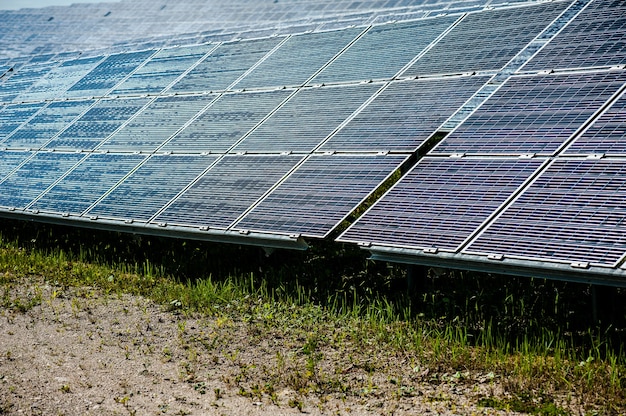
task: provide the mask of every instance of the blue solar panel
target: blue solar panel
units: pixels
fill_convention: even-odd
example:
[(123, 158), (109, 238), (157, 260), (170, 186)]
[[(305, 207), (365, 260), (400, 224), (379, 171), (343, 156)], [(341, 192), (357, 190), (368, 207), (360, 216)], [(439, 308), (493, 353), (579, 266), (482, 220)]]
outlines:
[(334, 155), (328, 156), (312, 155), (256, 207), (234, 226), (235, 229), (279, 233), (289, 235), (293, 234), (322, 238), (326, 236), (391, 174), (406, 160), (406, 156), (344, 156)]
[(80, 101), (73, 101), (53, 102), (39, 112), (25, 124), (20, 127), (9, 137), (0, 144), (4, 147), (18, 149), (38, 149), (43, 146), (57, 134), (66, 127), (76, 118), (94, 104), (95, 100), (82, 100)]
[(403, 75), (412, 76), (428, 74), (459, 73), (486, 70), (497, 70), (503, 67), (534, 38), (538, 35), (563, 11), (571, 4), (566, 1), (561, 1), (522, 7), (492, 10), (469, 14), (447, 34), (431, 49), (415, 62)]
[(205, 152), (222, 153), (226, 152), (251, 129), (256, 125), (294, 91), (288, 90), (280, 90), (276, 91), (224, 94), (203, 113), (188, 125), (160, 150), (177, 153), (200, 153)]
[(540, 52), (523, 67), (524, 70), (534, 70), (564, 68), (577, 68), (597, 66), (610, 66), (626, 64), (626, 3), (621, 0), (597, 0), (592, 2), (573, 20), (543, 48)]
[(34, 153), (30, 152), (24, 152), (4, 151), (0, 151), (0, 182), (15, 169), (24, 161), (28, 158)]
[(146, 98), (139, 98), (135, 99), (115, 99), (101, 100), (88, 111), (72, 124), (56, 138), (45, 146), (46, 149), (67, 150), (93, 150), (105, 139), (119, 128), (123, 123), (127, 121), (140, 110), (150, 100)]
[(626, 205), (626, 161), (620, 160), (557, 159), (527, 188), (465, 251), (473, 253), (495, 253), (510, 257), (547, 261), (587, 263), (614, 267), (626, 253)]
[(238, 151), (261, 152), (311, 152), (349, 116), (370, 98), (382, 86), (377, 84), (360, 84), (338, 87), (325, 87), (305, 89), (300, 90), (238, 145), (234, 150)]
[(59, 63), (40, 63), (27, 65), (20, 68), (7, 79), (4, 82), (0, 83), (0, 102), (4, 102), (7, 103), (12, 101), (21, 93), (26, 90), (39, 80), (43, 79), (46, 74)]
[(277, 38), (271, 38), (248, 41), (242, 41), (222, 44), (192, 70), (170, 88), (167, 92), (205, 92), (225, 90), (262, 58), (283, 39)]
[(236, 84), (236, 88), (254, 88), (276, 86), (300, 86), (317, 72), (325, 64), (344, 48), (360, 33), (363, 29), (349, 29), (345, 30), (292, 36), (249, 74)]
[(104, 96), (121, 81), (131, 74), (137, 67), (147, 60), (150, 56), (154, 54), (155, 50), (146, 50), (146, 51), (122, 53), (109, 56), (69, 89), (64, 95), (68, 97), (93, 97)]
[(66, 176), (57, 183), (49, 190), (34, 204), (30, 208), (44, 211), (79, 215), (87, 209), (141, 162), (145, 159), (145, 156), (135, 155), (91, 154), (77, 166)]
[(505, 154), (553, 154), (603, 106), (626, 83), (626, 71), (611, 71), (596, 73), (558, 74), (512, 77), (466, 120), (434, 149), (432, 153)]
[(395, 75), (459, 18), (457, 17), (441, 17), (411, 22), (374, 26), (310, 82), (315, 83), (331, 83), (356, 80), (389, 79)]
[(28, 121), (35, 113), (45, 106), (45, 103), (35, 103), (33, 104), (15, 104), (6, 106), (0, 110), (0, 144), (3, 144), (6, 139), (17, 129), (24, 123)]
[(112, 94), (118, 95), (133, 94), (152, 94), (159, 93), (172, 83), (189, 68), (196, 63), (208, 52), (216, 45), (195, 45), (197, 46), (171, 48), (161, 50), (154, 56), (143, 66), (136, 71), (127, 79), (115, 88)]
[(246, 155), (244, 156), (226, 156), (197, 181), (156, 218), (155, 222), (194, 227), (210, 227), (226, 229), (243, 214), (246, 210), (266, 193), (301, 160), (300, 156), (288, 155), (260, 156)]
[(116, 219), (140, 221), (146, 222), (205, 170), (216, 160), (218, 156), (160, 155), (153, 155), (109, 194), (89, 211), (87, 215)]
[(45, 152), (37, 154), (12, 174), (4, 179), (0, 184), (0, 206), (17, 208), (19, 209), (24, 208), (29, 204), (80, 160), (86, 156), (74, 153), (69, 154)]
[(355, 117), (325, 143), (320, 150), (327, 151), (385, 151), (414, 152), (459, 108), (491, 78), (489, 77), (473, 76), (475, 77), (452, 77), (441, 79), (422, 79), (392, 83)]
[(425, 157), (368, 211), (340, 236), (337, 241), (363, 243), (418, 249), (436, 248), (440, 250), (455, 251), (508, 199), (543, 165), (543, 160), (529, 159), (434, 158)]
[(215, 95), (199, 95), (201, 96), (160, 97), (148, 105), (127, 124), (102, 144), (101, 149), (109, 151), (131, 151), (153, 152), (215, 98)]

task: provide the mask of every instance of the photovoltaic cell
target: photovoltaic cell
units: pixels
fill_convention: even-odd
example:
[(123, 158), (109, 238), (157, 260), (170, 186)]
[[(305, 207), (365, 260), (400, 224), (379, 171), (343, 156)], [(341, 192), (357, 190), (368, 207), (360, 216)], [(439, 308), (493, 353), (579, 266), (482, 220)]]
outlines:
[(198, 180), (162, 213), (156, 218), (155, 223), (163, 222), (175, 225), (197, 227), (211, 227), (225, 229), (230, 225), (270, 189), (301, 160), (301, 156), (287, 155), (262, 156), (246, 155), (241, 155), (226, 156)]
[(421, 79), (393, 83), (364, 108), (360, 113), (329, 139), (320, 149), (324, 151), (385, 151), (414, 152), (457, 110), (488, 81), (490, 77), (474, 76), (472, 77), (451, 77), (443, 79)]
[(309, 158), (291, 174), (256, 207), (234, 226), (235, 229), (278, 233), (290, 235), (295, 234), (323, 238), (330, 232), (406, 160), (406, 156), (340, 156), (336, 155), (326, 156), (314, 155)]
[(0, 151), (0, 182), (23, 162), (33, 154), (32, 152), (22, 152), (4, 151)]
[(368, 211), (340, 236), (337, 241), (367, 243), (415, 249), (437, 248), (442, 250), (455, 251), (509, 198), (541, 167), (544, 161), (536, 159), (513, 159), (439, 158), (425, 157)]
[(204, 152), (223, 153), (227, 151), (241, 138), (281, 103), (293, 91), (287, 90), (278, 90), (266, 92), (253, 92), (230, 94), (224, 94), (205, 111), (170, 140), (161, 150), (176, 153), (200, 153)]
[(415, 76), (429, 74), (460, 73), (485, 70), (496, 70), (500, 69), (531, 41), (545, 29), (571, 2), (561, 1), (529, 6), (485, 11), (469, 14), (437, 43), (434, 47), (427, 52), (402, 74), (408, 76)]
[(70, 173), (57, 183), (36, 202), (30, 208), (51, 212), (64, 213), (79, 215), (93, 204), (99, 198), (143, 160), (146, 156), (132, 155), (91, 154), (70, 172)]
[(382, 86), (375, 84), (360, 84), (338, 87), (325, 87), (305, 89), (300, 90), (238, 145), (233, 149), (237, 151), (266, 152), (310, 152), (316, 147), (330, 134), (350, 115), (369, 99)]
[(383, 79), (390, 79), (455, 22), (459, 17), (439, 17), (411, 22), (375, 26), (368, 31), (311, 81), (311, 83), (332, 83), (345, 81)]
[(247, 71), (280, 42), (280, 38), (265, 39), (227, 43), (221, 45), (168, 90), (168, 92), (205, 92), (225, 90), (235, 81)]
[(87, 213), (91, 216), (94, 215), (107, 218), (141, 221), (146, 222), (216, 160), (218, 156), (160, 155), (153, 155), (109, 194)]
[(51, 153), (47, 152), (37, 154), (26, 163), (0, 183), (0, 206), (19, 208), (24, 208), (29, 204), (51, 185), (75, 164), (85, 156), (80, 154), (72, 153)]
[(504, 154), (552, 154), (557, 150), (601, 108), (626, 82), (626, 70), (594, 73), (536, 75), (510, 78), (462, 124), (434, 148), (433, 153)]
[(300, 86), (317, 72), (325, 64), (344, 48), (360, 33), (363, 29), (347, 29), (345, 30), (298, 35), (292, 36), (250, 73), (236, 84), (236, 88), (256, 88), (276, 86)]
[(69, 89), (64, 95), (67, 97), (97, 97), (106, 95), (109, 91), (130, 74), (140, 65), (147, 60), (150, 56), (154, 54), (155, 50), (145, 50), (145, 51), (122, 53), (109, 56)]
[(0, 102), (4, 102), (7, 103), (12, 101), (21, 93), (26, 90), (32, 85), (41, 79), (53, 68), (59, 64), (55, 62), (53, 63), (47, 62), (45, 63), (31, 64), (23, 66), (2, 83), (0, 83)]
[(23, 149), (39, 149), (55, 136), (58, 133), (65, 128), (75, 119), (96, 102), (93, 100), (83, 100), (79, 101), (72, 101), (52, 102), (38, 113), (25, 124), (20, 127), (9, 137), (0, 145), (8, 148)]
[(196, 45), (188, 47), (180, 47), (161, 50), (120, 85), (116, 87), (112, 94), (118, 95), (137, 94), (155, 94), (161, 92), (172, 83), (189, 68), (196, 63), (208, 52), (216, 45)]
[(202, 95), (198, 96), (186, 96), (160, 97), (148, 105), (127, 124), (102, 144), (101, 149), (111, 151), (131, 151), (153, 152), (215, 98), (215, 95)]
[(610, 66), (626, 64), (626, 3), (621, 0), (597, 0), (592, 2), (523, 67), (523, 70), (535, 70), (565, 68), (577, 68), (599, 66)]
[(146, 98), (137, 98), (135, 99), (109, 99), (100, 101), (74, 122), (64, 131), (60, 135), (45, 146), (46, 149), (67, 150), (93, 150), (105, 139), (114, 132), (125, 122), (138, 112), (150, 100)]
[(623, 202), (626, 198), (626, 160), (557, 159), (527, 188), (465, 251), (475, 253), (498, 253), (506, 256), (545, 261), (586, 262), (603, 266), (615, 266), (626, 252), (626, 207)]
[(34, 103), (32, 104), (14, 104), (6, 106), (0, 110), (0, 144), (4, 145), (4, 141), (18, 128), (42, 108), (45, 106), (45, 103)]

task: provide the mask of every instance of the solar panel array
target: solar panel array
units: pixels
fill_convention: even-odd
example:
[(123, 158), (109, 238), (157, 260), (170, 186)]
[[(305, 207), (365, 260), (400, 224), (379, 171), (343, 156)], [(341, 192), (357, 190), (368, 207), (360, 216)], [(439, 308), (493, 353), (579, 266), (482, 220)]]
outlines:
[[(16, 48), (8, 48), (0, 85), (0, 215), (90, 226), (270, 246), (305, 248), (301, 238), (327, 238), (376, 190), (399, 171), (407, 172), (389, 191), (339, 237), (337, 241), (361, 244), (381, 259), (423, 264), (434, 264), (581, 279), (579, 270), (605, 283), (626, 285), (624, 229), (624, 162), (626, 70), (619, 66), (626, 51), (623, 2), (564, 0), (511, 4), (495, 1), (366, 1), (360, 2), (297, 2), (241, 2), (216, 10), (212, 1), (194, 11), (198, 20), (188, 18), (168, 34), (144, 31), (145, 39), (125, 35), (126, 43), (112, 47), (111, 38), (101, 40), (100, 49), (79, 54), (64, 52), (86, 41), (47, 46), (49, 53), (16, 58)], [(82, 8), (111, 16), (143, 4), (145, 16), (170, 15), (174, 21), (193, 14), (182, 2), (149, 3), (125, 0), (116, 9), (109, 4)], [(208, 10), (219, 22), (207, 33)], [(449, 134), (433, 148), (431, 144), (448, 130)], [(0, 25), (20, 25), (20, 18)], [(77, 11), (76, 6), (53, 11)]]

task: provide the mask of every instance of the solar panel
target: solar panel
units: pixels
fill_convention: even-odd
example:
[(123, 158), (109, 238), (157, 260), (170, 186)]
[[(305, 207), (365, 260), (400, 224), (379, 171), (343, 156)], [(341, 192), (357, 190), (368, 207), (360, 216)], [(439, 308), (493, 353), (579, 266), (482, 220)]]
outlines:
[(115, 219), (147, 222), (153, 216), (216, 160), (218, 156), (162, 155), (153, 155), (102, 200), (89, 210), (88, 215)]
[(425, 157), (386, 194), (347, 230), (340, 237), (337, 241), (361, 243), (419, 249), (435, 249), (449, 251), (455, 251), (519, 189), (545, 162), (538, 159), (519, 159), (441, 158)]
[(363, 29), (349, 29), (345, 30), (297, 35), (291, 37), (240, 81), (236, 84), (236, 88), (255, 88), (277, 86), (299, 86), (303, 84), (356, 37)]
[(239, 144), (233, 149), (238, 152), (311, 152), (349, 116), (370, 98), (382, 85), (372, 83), (337, 87), (325, 87), (301, 89)]
[(161, 50), (155, 55), (143, 66), (136, 71), (127, 79), (115, 88), (111, 94), (122, 95), (152, 94), (159, 93), (172, 83), (189, 68), (196, 63), (207, 53), (217, 45), (196, 45), (188, 47), (180, 47)]
[(24, 152), (4, 151), (0, 151), (0, 182), (24, 161), (28, 158), (32, 156), (33, 152)]
[(472, 77), (451, 77), (439, 79), (421, 79), (392, 83), (370, 103), (354, 118), (322, 145), (321, 151), (383, 151), (414, 152), (460, 107), (490, 79), (490, 77), (476, 76)]
[(225, 43), (221, 45), (168, 90), (168, 92), (205, 92), (225, 90), (245, 73), (279, 43), (283, 39), (277, 38)]
[(135, 69), (156, 52), (153, 50), (145, 50), (145, 51), (122, 53), (111, 55), (99, 64), (91, 71), (71, 87), (64, 95), (66, 97), (95, 97), (104, 96), (121, 81), (131, 74)]
[(225, 94), (219, 97), (209, 108), (173, 137), (161, 150), (176, 153), (200, 153), (204, 152), (223, 153), (228, 151), (232, 146), (265, 117), (293, 92), (292, 90), (276, 90), (278, 91), (235, 93)]
[(381, 156), (366, 156), (312, 155), (258, 205), (240, 221), (235, 225), (234, 229), (299, 235), (323, 238), (330, 232), (406, 160), (406, 156), (391, 155)]
[(28, 208), (49, 212), (64, 213), (79, 215), (88, 208), (140, 163), (146, 156), (135, 155), (91, 154), (57, 183), (32, 205)]
[(77, 120), (74, 122), (56, 138), (50, 142), (44, 147), (47, 149), (80, 151), (81, 150), (93, 150), (105, 139), (133, 116), (146, 104), (151, 100), (145, 98), (127, 99), (107, 99), (99, 101)]
[(557, 16), (569, 6), (571, 2), (561, 1), (528, 6), (485, 11), (469, 14), (437, 43), (433, 48), (428, 51), (402, 74), (406, 76), (415, 76), (429, 74), (460, 73), (487, 70), (497, 70), (501, 68), (552, 22)]
[(390, 79), (455, 22), (459, 17), (439, 17), (411, 22), (382, 25), (373, 27), (360, 38), (311, 81), (311, 83), (332, 83), (356, 80)]
[(553, 154), (605, 104), (626, 83), (626, 70), (594, 73), (558, 74), (512, 77), (466, 120), (434, 149), (432, 153), (503, 154)]
[(0, 206), (20, 209), (24, 208), (36, 198), (75, 164), (86, 156), (75, 153), (56, 153), (46, 152), (36, 154), (17, 170), (3, 180), (0, 184)]
[(626, 163), (624, 159), (611, 160), (567, 159), (562, 158), (556, 160), (476, 239), (467, 247), (466, 252), (477, 253), (496, 253), (511, 257), (545, 261), (588, 263), (603, 266), (614, 267), (626, 252), (626, 208), (623, 202), (626, 197)]
[(194, 227), (208, 227), (226, 229), (268, 191), (301, 160), (302, 156), (288, 155), (231, 155), (223, 158), (205, 174), (201, 177), (154, 220), (155, 222)]
[(49, 71), (55, 67), (59, 63), (48, 63), (31, 64), (21, 67), (10, 76), (10, 77), (0, 84), (0, 102), (8, 103), (12, 101), (22, 92), (28, 89), (32, 85), (44, 77)]
[(111, 151), (128, 151), (153, 152), (205, 107), (217, 96), (214, 95), (201, 95), (197, 96), (187, 96), (159, 97), (142, 110), (127, 124), (109, 138), (100, 146), (100, 150)]
[(523, 67), (524, 70), (535, 70), (565, 68), (577, 68), (599, 66), (610, 66), (626, 64), (626, 3), (620, 0), (601, 1), (597, 0), (592, 2)]
[(24, 123), (30, 119), (35, 113), (45, 106), (45, 103), (35, 103), (33, 104), (14, 104), (6, 106), (0, 110), (0, 143), (3, 144), (7, 137), (8, 137)]
[(81, 114), (94, 104), (95, 100), (82, 100), (78, 101), (71, 101), (53, 102), (40, 111), (25, 124), (22, 125), (16, 130), (5, 140), (1, 144), (3, 147), (16, 149), (38, 149), (43, 146)]

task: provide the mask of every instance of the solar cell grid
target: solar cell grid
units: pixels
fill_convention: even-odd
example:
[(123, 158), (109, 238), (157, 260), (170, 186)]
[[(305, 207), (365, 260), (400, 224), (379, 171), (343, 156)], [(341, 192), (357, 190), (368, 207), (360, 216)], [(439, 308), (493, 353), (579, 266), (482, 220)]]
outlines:
[(490, 77), (470, 77), (435, 79), (423, 79), (392, 83), (354, 118), (322, 145), (320, 150), (327, 151), (386, 151), (413, 152), (423, 145), (430, 136), (437, 131), (438, 127), (448, 118), (466, 101), (488, 81)]
[(278, 91), (225, 94), (218, 99), (204, 112), (171, 139), (161, 150), (176, 153), (200, 153), (204, 152), (223, 153), (227, 151), (252, 128), (256, 125), (293, 92), (289, 90), (278, 90)]
[(233, 155), (224, 157), (158, 216), (154, 221), (158, 223), (164, 222), (175, 225), (197, 227), (210, 227), (226, 229), (251, 206), (270, 189), (301, 160), (300, 156), (291, 155), (257, 156), (252, 155), (238, 156)]
[(41, 109), (45, 106), (45, 103), (36, 103), (32, 104), (18, 104), (8, 105), (0, 109), (0, 144), (3, 144), (10, 135), (24, 123), (27, 121)]
[(572, 262), (585, 262), (613, 268), (626, 252), (626, 209), (623, 202), (626, 197), (626, 160), (598, 160), (578, 159), (572, 160), (560, 158), (556, 160), (480, 235), (465, 250), (469, 253), (498, 253), (506, 256), (543, 261)]
[(610, 66), (626, 64), (626, 4), (621, 0), (601, 1), (597, 0), (592, 2), (523, 67), (524, 70), (535, 70), (565, 68), (578, 68), (598, 66)]
[(143, 160), (147, 156), (133, 155), (91, 154), (66, 176), (57, 183), (32, 205), (28, 208), (57, 213), (69, 213), (75, 215), (79, 215), (94, 203)]
[(448, 251), (455, 251), (508, 199), (545, 163), (538, 159), (507, 159), (439, 158), (425, 157), (370, 209), (339, 237), (338, 241), (364, 243), (420, 249), (435, 248)]
[(520, 7), (492, 10), (469, 14), (462, 20), (431, 49), (427, 52), (401, 75), (407, 76), (415, 76), (427, 74), (459, 73), (488, 70), (497, 70), (501, 68), (552, 22), (571, 3), (566, 1), (559, 1), (549, 3)]
[(406, 160), (406, 156), (334, 156), (312, 156), (300, 166), (256, 207), (234, 226), (235, 229), (280, 233), (289, 235), (294, 234), (323, 238), (330, 232), (372, 192)]
[(24, 161), (31, 156), (32, 156), (32, 152), (20, 152), (4, 151), (0, 151), (0, 181), (4, 180), (4, 178), (8, 175)]
[(363, 104), (382, 86), (373, 83), (335, 87), (325, 87), (305, 89), (300, 90), (240, 143), (233, 151), (264, 152), (311, 152), (349, 116)]
[(513, 77), (507, 81), (463, 123), (433, 149), (433, 153), (502, 154), (553, 154), (605, 104), (607, 100), (619, 91), (626, 81), (626, 71), (612, 71), (608, 72), (540, 75)]
[(53, 68), (59, 64), (57, 63), (49, 63), (30, 64), (21, 67), (16, 71), (7, 79), (0, 83), (0, 102), (8, 103), (12, 101), (22, 92), (41, 79)]

